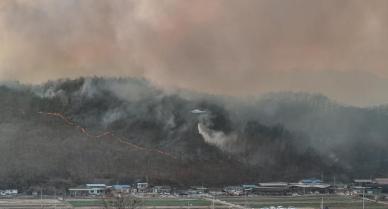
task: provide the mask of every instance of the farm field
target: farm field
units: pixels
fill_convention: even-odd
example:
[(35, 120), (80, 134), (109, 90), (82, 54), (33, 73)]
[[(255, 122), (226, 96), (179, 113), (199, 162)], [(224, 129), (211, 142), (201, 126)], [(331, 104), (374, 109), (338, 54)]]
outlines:
[[(99, 199), (69, 199), (64, 202), (56, 200), (47, 199), (42, 201), (37, 199), (4, 199), (0, 201), (0, 209), (36, 209), (40, 208), (53, 209), (68, 209), (72, 208), (77, 209), (100, 209), (105, 208), (104, 205), (111, 204), (111, 201)], [(321, 202), (321, 196), (274, 197), (255, 196), (256, 197), (220, 197), (216, 199), (231, 203), (249, 208), (264, 208), (272, 206), (282, 206), (286, 208), (292, 206), (299, 209), (319, 209)], [(145, 208), (149, 209), (156, 208), (162, 209), (183, 208), (189, 208), (208, 209), (212, 208), (212, 201), (203, 199), (187, 198), (168, 198), (164, 199), (154, 198), (145, 198), (141, 200), (141, 208)], [(324, 206), (327, 206), (331, 209), (362, 209), (362, 199), (356, 199), (346, 196), (333, 196), (324, 196)], [(384, 204), (380, 202), (365, 201), (365, 209), (388, 209), (388, 203)], [(225, 208), (233, 208), (233, 207), (216, 203), (214, 207), (218, 209)]]
[[(236, 204), (242, 205), (251, 208), (260, 208), (274, 206), (279, 206), (288, 207), (293, 206), (297, 208), (314, 208), (319, 209), (321, 204), (321, 196), (313, 196), (281, 197), (259, 197), (229, 197), (219, 198), (222, 200)], [(331, 209), (362, 209), (362, 199), (354, 199), (350, 197), (346, 196), (338, 196), (334, 195), (332, 196), (324, 196), (324, 206), (327, 206)], [(370, 201), (365, 201), (365, 209), (388, 209), (388, 205), (383, 204)]]
[[(224, 201), (250, 208), (261, 208), (273, 206), (293, 207), (303, 209), (301, 208), (320, 209), (321, 200), (321, 196), (309, 196), (287, 197), (259, 197), (228, 197), (216, 198)], [(210, 201), (199, 199), (142, 199), (142, 206), (147, 208), (154, 207), (186, 207), (190, 206), (195, 207), (206, 207), (210, 208), (212, 202)], [(346, 196), (333, 196), (324, 196), (324, 206), (327, 206), (331, 209), (362, 209), (362, 199), (356, 199)], [(80, 207), (103, 206), (104, 204), (102, 200), (77, 200), (75, 201), (68, 201), (74, 208)], [(365, 209), (388, 209), (388, 205), (369, 201), (365, 201)], [(221, 205), (219, 204), (214, 204), (218, 209)]]
[[(200, 199), (144, 199), (142, 200), (141, 201), (141, 205), (147, 207), (156, 206), (154, 207), (161, 206), (209, 206), (212, 204), (209, 201)], [(102, 206), (104, 206), (104, 204), (111, 204), (111, 202), (110, 201), (106, 201), (95, 199), (97, 200), (68, 200), (67, 202), (71, 204), (74, 208), (81, 207)]]
[(41, 200), (37, 199), (0, 199), (0, 208), (3, 209), (42, 209), (40, 208), (49, 209), (54, 209), (52, 208), (59, 209), (70, 209), (73, 207), (72, 206), (64, 202), (53, 199), (45, 199)]

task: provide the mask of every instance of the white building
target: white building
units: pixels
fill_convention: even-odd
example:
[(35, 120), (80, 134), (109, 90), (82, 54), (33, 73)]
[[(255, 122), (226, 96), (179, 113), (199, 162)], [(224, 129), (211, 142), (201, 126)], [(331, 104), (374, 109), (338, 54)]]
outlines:
[(8, 189), (4, 190), (0, 190), (0, 195), (3, 196), (17, 195), (18, 194), (18, 190), (16, 189)]
[(96, 195), (96, 196), (100, 195), (104, 195), (107, 188), (108, 187), (104, 184), (86, 184), (86, 186), (82, 186), (74, 188), (70, 188), (69, 191), (71, 196), (81, 196)]
[(137, 183), (137, 192), (142, 193), (148, 192), (149, 186), (149, 184), (145, 182), (140, 182), (142, 183)]

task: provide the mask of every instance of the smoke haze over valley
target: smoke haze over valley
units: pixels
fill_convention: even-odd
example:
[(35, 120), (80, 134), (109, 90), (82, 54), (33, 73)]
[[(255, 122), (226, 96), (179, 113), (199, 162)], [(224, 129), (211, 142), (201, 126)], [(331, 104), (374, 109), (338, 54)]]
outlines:
[(0, 4), (0, 80), (19, 80), (30, 83), (40, 83), (61, 78), (76, 78), (80, 76), (140, 76), (166, 88), (181, 88), (214, 94), (224, 94), (238, 96), (248, 96), (277, 91), (300, 91), (323, 94), (342, 103), (361, 106), (376, 105), (388, 102), (387, 62), (388, 48), (387, 33), (388, 19), (387, 2), (382, 0), (320, 0), (316, 1), (304, 0), (289, 0), (285, 2), (280, 0), (252, 0), (236, 1), (232, 0), (198, 1), (163, 0), (158, 1), (146, 0), (87, 0), (83, 1), (73, 0), (60, 1), (40, 0), (33, 1), (23, 0), (2, 0)]
[(184, 1), (180, 0), (66, 0), (62, 1), (40, 0), (1, 0), (0, 8), (0, 186), (11, 184), (18, 188), (28, 188), (35, 185), (52, 185), (66, 187), (103, 179), (110, 182), (132, 182), (142, 178), (154, 183), (177, 185), (220, 185), (262, 181), (294, 181), (305, 177), (336, 176), (338, 180), (348, 181), (353, 178), (388, 177), (388, 58), (388, 1), (378, 0), (211, 0)]

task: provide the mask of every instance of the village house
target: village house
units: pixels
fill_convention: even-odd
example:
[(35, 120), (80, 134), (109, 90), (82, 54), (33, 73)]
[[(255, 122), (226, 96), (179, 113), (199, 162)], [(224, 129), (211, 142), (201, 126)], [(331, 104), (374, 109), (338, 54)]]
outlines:
[(70, 196), (76, 197), (83, 196), (96, 196), (103, 195), (106, 193), (107, 187), (105, 184), (88, 184), (73, 188), (69, 188)]

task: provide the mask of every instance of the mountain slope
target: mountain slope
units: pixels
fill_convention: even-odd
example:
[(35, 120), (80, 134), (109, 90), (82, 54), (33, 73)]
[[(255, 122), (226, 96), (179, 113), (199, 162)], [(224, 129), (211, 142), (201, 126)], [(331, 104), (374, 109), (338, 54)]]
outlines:
[[(185, 91), (169, 92), (155, 87), (144, 80), (132, 79), (81, 78), (80, 79), (52, 81), (40, 86), (4, 85), (0, 87), (0, 149), (1, 153), (0, 184), (4, 185), (13, 184), (20, 188), (27, 188), (31, 186), (45, 184), (63, 187), (92, 181), (129, 182), (139, 179), (147, 179), (153, 183), (168, 183), (180, 185), (201, 184), (219, 185), (270, 180), (296, 180), (300, 178), (336, 175), (338, 179), (347, 179), (353, 176), (387, 175), (386, 160), (388, 156), (383, 150), (388, 147), (387, 134), (384, 126), (388, 120), (388, 116), (380, 114), (377, 110), (342, 106), (318, 95), (285, 93), (268, 95), (257, 99), (228, 98), (219, 96), (196, 94)], [(192, 114), (194, 109), (200, 110), (201, 114)]]

